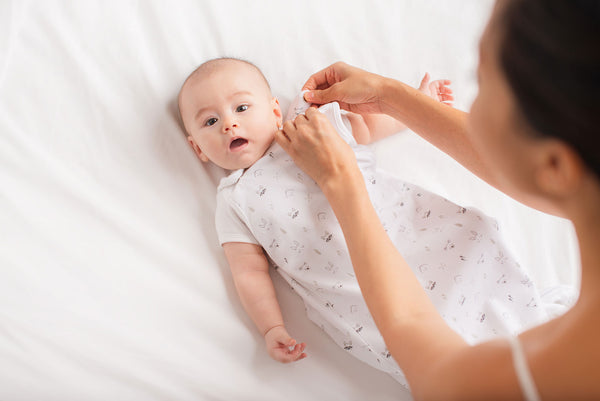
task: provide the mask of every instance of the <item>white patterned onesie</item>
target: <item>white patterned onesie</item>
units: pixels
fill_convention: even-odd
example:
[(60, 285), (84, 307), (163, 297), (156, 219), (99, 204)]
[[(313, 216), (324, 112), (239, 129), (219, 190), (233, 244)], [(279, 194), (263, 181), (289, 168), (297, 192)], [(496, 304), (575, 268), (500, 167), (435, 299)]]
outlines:
[[(350, 132), (350, 126), (336, 102), (319, 108), (354, 150), (373, 204), (386, 231), (417, 277), (445, 321), (469, 343), (476, 343), (500, 335), (512, 335), (526, 327), (547, 319), (536, 288), (502, 244), (496, 222), (475, 209), (461, 207), (441, 197), (376, 169), (374, 155), (368, 147), (356, 144)], [(338, 345), (369, 365), (389, 373), (406, 386), (404, 377), (389, 352), (370, 315), (359, 288), (340, 226), (326, 198), (314, 181), (297, 167), (289, 155), (275, 142), (262, 158), (248, 169), (234, 171), (220, 182), (217, 198), (216, 224), (220, 243), (233, 242), (253, 243), (262, 246), (280, 273), (303, 299), (309, 318), (329, 334)]]

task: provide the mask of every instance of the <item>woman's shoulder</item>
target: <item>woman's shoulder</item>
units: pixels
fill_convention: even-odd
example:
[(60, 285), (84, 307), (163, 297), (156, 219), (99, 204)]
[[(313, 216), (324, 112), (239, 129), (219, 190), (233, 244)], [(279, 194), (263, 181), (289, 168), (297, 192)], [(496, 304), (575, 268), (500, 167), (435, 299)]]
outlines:
[(520, 337), (529, 367), (542, 399), (600, 399), (600, 341), (600, 320), (597, 316), (600, 312), (600, 302), (593, 305), (584, 305), (579, 302), (569, 311), (563, 315), (542, 325), (523, 333)]

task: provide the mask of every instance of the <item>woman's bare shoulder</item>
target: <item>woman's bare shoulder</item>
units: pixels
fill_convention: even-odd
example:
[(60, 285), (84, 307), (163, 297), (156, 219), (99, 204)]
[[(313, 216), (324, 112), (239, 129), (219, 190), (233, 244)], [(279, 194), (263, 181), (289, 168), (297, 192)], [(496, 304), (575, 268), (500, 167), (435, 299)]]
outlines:
[(586, 306), (577, 303), (571, 310), (564, 315), (540, 326), (523, 333), (520, 337), (533, 378), (542, 399), (554, 399), (558, 400), (571, 399), (600, 399), (600, 320), (598, 316), (600, 312), (600, 304)]
[[(575, 308), (560, 317), (525, 332), (519, 336), (534, 383), (543, 400), (577, 400), (600, 399), (600, 341), (600, 322), (593, 308)], [(522, 391), (519, 385), (509, 342), (500, 338), (473, 346), (463, 348), (439, 363), (430, 376), (423, 381), (432, 382), (434, 378), (437, 386), (419, 386), (424, 390), (422, 394), (416, 394), (425, 398), (437, 399), (442, 396), (446, 399), (467, 400), (486, 399), (486, 395), (494, 394), (499, 399), (521, 399)]]

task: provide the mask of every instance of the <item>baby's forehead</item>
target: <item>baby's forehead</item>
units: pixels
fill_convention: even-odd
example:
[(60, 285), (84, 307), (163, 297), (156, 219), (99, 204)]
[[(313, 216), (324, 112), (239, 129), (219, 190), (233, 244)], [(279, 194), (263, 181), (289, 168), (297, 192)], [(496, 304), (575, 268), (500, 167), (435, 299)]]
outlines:
[(251, 63), (235, 59), (215, 59), (203, 64), (194, 71), (190, 76), (188, 80), (195, 85), (210, 82), (213, 80), (231, 77), (237, 77), (242, 78), (245, 83), (249, 86), (257, 86), (266, 89), (270, 94), (270, 87), (266, 79), (260, 70)]
[(217, 74), (230, 75), (244, 74), (246, 79), (259, 80), (263, 80), (267, 84), (266, 80), (260, 70), (252, 64), (243, 61), (232, 59), (218, 59), (204, 64), (197, 68), (193, 73), (199, 81), (202, 81), (210, 78)]

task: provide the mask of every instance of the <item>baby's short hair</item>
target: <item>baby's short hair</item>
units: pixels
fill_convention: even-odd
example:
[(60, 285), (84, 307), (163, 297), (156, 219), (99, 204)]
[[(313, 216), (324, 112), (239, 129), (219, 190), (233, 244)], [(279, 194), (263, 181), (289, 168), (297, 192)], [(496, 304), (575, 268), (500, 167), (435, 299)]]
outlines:
[(249, 61), (241, 58), (231, 57), (220, 57), (208, 60), (198, 66), (188, 77), (186, 81), (190, 78), (196, 75), (201, 73), (210, 71), (217, 67), (221, 64), (229, 62), (238, 62), (246, 64), (250, 66), (256, 70), (262, 78), (267, 87), (271, 90), (270, 86), (267, 79), (262, 72), (256, 65)]
[(189, 79), (197, 75), (207, 72), (209, 72), (217, 68), (221, 65), (228, 62), (238, 62), (246, 64), (256, 70), (264, 82), (270, 93), (272, 91), (268, 81), (261, 70), (253, 63), (244, 59), (233, 57), (220, 57), (208, 60), (199, 65), (185, 80), (182, 85), (179, 92), (177, 106), (178, 104), (178, 115), (180, 124), (184, 131), (184, 135), (188, 135), (181, 113), (181, 95), (182, 91)]

